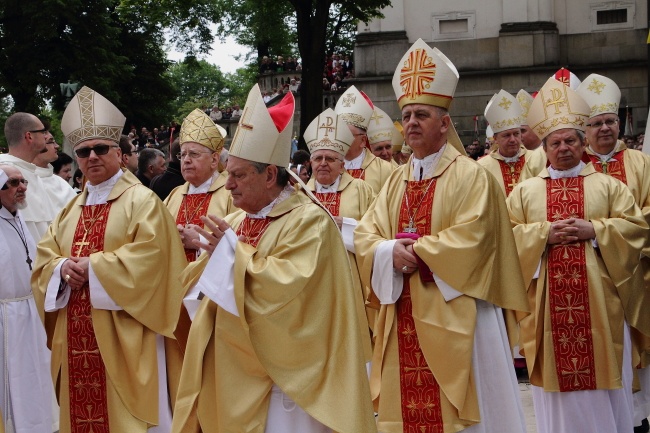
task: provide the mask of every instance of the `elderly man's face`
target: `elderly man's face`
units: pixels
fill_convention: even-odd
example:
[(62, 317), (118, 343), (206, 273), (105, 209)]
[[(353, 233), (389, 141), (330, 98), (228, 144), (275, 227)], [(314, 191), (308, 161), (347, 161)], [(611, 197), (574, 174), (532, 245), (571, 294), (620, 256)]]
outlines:
[(391, 141), (384, 141), (373, 144), (370, 144), (371, 150), (374, 155), (386, 161), (390, 162), (392, 159), (392, 145)]
[(521, 144), (521, 135), (520, 128), (515, 128), (497, 132), (494, 136), (499, 148), (499, 152), (502, 156), (510, 158), (515, 156), (519, 151)]
[[(26, 205), (25, 201), (27, 186), (24, 182), (25, 180), (20, 170), (12, 166), (2, 165), (0, 167), (8, 177), (7, 183), (4, 185), (6, 189), (0, 189), (0, 204), (12, 213), (15, 213), (17, 209), (23, 209)], [(12, 186), (8, 183), (17, 183), (17, 186)]]
[(331, 150), (324, 149), (315, 151), (311, 156), (310, 161), (313, 175), (318, 182), (322, 185), (330, 185), (335, 182), (337, 178), (344, 170), (344, 166), (343, 157), (338, 153)]
[(181, 147), (181, 172), (185, 180), (194, 186), (197, 187), (207, 181), (218, 168), (219, 156), (219, 152), (214, 152), (207, 148), (195, 142), (186, 142)]
[(576, 130), (571, 128), (554, 131), (546, 137), (544, 148), (548, 160), (553, 168), (560, 170), (565, 170), (570, 169), (578, 165), (585, 149), (586, 145)]
[(230, 155), (227, 164), (228, 178), (224, 187), (231, 192), (234, 206), (238, 207), (246, 212), (253, 213), (258, 212), (270, 203), (268, 192), (269, 185), (272, 185), (275, 180), (273, 173), (275, 166), (268, 166), (259, 174), (256, 168), (250, 161)]
[(604, 154), (608, 153), (613, 149), (617, 142), (620, 130), (620, 123), (617, 115), (610, 113), (606, 113), (590, 118), (587, 123), (586, 134), (588, 143), (599, 153)]
[[(104, 139), (91, 139), (78, 144), (74, 149), (79, 167), (84, 175), (92, 185), (96, 185), (109, 179), (113, 176), (120, 170), (121, 152), (117, 143)], [(91, 152), (86, 156), (87, 152)]]

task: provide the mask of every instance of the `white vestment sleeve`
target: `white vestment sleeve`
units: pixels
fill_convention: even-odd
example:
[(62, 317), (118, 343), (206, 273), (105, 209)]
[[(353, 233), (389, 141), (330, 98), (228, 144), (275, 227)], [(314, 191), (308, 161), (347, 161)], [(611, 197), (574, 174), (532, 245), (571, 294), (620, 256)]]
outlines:
[(394, 304), (399, 298), (403, 289), (403, 274), (396, 272), (393, 267), (393, 250), (396, 240), (388, 240), (380, 243), (375, 250), (373, 265), (373, 271), (371, 281), (372, 287), (381, 304)]
[(453, 288), (439, 277), (432, 271), (432, 274), (435, 282), (444, 298), (446, 302), (448, 302), (462, 295), (462, 293), (458, 291)]
[(105, 290), (93, 270), (89, 261), (88, 271), (89, 269), (89, 282), (90, 300), (93, 308), (105, 310), (124, 310), (120, 306), (116, 304)]
[(354, 231), (358, 223), (355, 219), (351, 218), (343, 217), (342, 222), (341, 232), (344, 244), (348, 252), (355, 253), (354, 242)]
[(538, 279), (541, 269), (541, 265), (542, 261), (541, 258), (538, 264), (537, 268), (533, 277), (533, 279)]
[(232, 229), (228, 229), (212, 254), (205, 269), (195, 287), (197, 289), (216, 303), (222, 308), (235, 316), (239, 317), (236, 304), (234, 290), (234, 274), (235, 248), (238, 241), (237, 235)]
[(60, 261), (54, 270), (51, 278), (48, 284), (46, 291), (44, 310), (47, 312), (52, 312), (61, 309), (67, 305), (70, 295), (70, 287), (65, 283), (60, 294), (58, 289), (60, 289), (62, 280), (60, 275), (62, 266), (67, 260), (67, 259)]
[(197, 284), (189, 290), (183, 300), (183, 303), (186, 309), (191, 320), (193, 321), (195, 315), (201, 302), (199, 298), (201, 292)]

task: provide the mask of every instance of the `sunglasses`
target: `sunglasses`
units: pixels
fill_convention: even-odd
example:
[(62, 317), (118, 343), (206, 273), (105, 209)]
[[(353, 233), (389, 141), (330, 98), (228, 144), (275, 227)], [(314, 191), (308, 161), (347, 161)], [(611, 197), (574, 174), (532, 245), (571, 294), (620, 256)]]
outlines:
[(109, 152), (110, 148), (116, 148), (120, 146), (114, 145), (100, 144), (93, 147), (86, 147), (78, 149), (74, 151), (78, 158), (88, 158), (93, 150), (97, 156), (105, 155)]
[(18, 187), (20, 183), (21, 183), (26, 186), (29, 184), (28, 180), (24, 179), (15, 178), (11, 178), (7, 180), (5, 184), (2, 188), (2, 190), (6, 190), (9, 186), (12, 187)]

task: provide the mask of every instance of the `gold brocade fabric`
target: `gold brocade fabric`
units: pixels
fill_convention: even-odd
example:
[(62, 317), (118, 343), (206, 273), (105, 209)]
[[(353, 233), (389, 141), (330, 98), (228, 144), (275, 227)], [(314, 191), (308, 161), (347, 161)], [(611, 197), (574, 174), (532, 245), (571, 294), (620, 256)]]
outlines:
[(368, 149), (365, 149), (366, 154), (363, 161), (361, 167), (364, 171), (364, 181), (372, 187), (374, 194), (378, 194), (382, 187), (393, 171), (391, 164), (377, 157)]
[(547, 157), (542, 145), (541, 145), (533, 151), (527, 150), (528, 160), (527, 164), (525, 165), (520, 177), (520, 183), (527, 179), (537, 176), (542, 170), (546, 168), (547, 164)]
[[(274, 383), (311, 416), (337, 433), (376, 432), (366, 373), (354, 291), (347, 257), (340, 233), (328, 214), (301, 192), (294, 192), (290, 197), (276, 205), (268, 216), (272, 221), (260, 239), (257, 248), (242, 242), (237, 242), (234, 269), (234, 288), (239, 317), (230, 314), (205, 296), (193, 321), (188, 344), (188, 356), (185, 360), (172, 431), (184, 432), (186, 422), (196, 409), (203, 431), (213, 433), (264, 432), (271, 390)], [(187, 268), (183, 278), (187, 289), (195, 284), (208, 258), (203, 257)], [(246, 214), (239, 212), (226, 217), (235, 231)]]
[[(531, 176), (530, 173), (539, 173), (545, 166), (545, 160), (543, 161), (532, 152), (527, 150), (522, 146), (520, 149), (520, 158), (525, 158), (524, 164), (520, 171), (517, 173), (518, 181), (513, 184), (509, 189), (511, 190), (518, 183)], [(485, 157), (478, 160), (478, 164), (482, 166), (495, 177), (503, 193), (507, 198), (506, 190), (506, 186), (503, 179), (503, 175), (500, 166), (500, 161), (506, 161), (499, 153), (497, 149)]]
[[(92, 319), (100, 351), (106, 368), (108, 405), (111, 429), (117, 431), (144, 432), (148, 426), (158, 424), (158, 375), (155, 334), (173, 337), (184, 293), (179, 282), (179, 276), (186, 263), (181, 244), (172, 218), (163, 205), (149, 189), (141, 185), (134, 175), (125, 172), (113, 188), (107, 200), (112, 203), (107, 225), (103, 251), (91, 254), (90, 263), (97, 277), (111, 298), (125, 310), (115, 311), (91, 309)], [(32, 282), (35, 301), (45, 325), (52, 354), (52, 374), (61, 407), (61, 432), (68, 432), (65, 422), (69, 423), (67, 396), (68, 379), (67, 374), (66, 307), (53, 313), (44, 313), (44, 302), (47, 286), (54, 270), (62, 259), (68, 257), (72, 247), (74, 232), (87, 196), (86, 190), (61, 211), (39, 244)]]
[[(423, 283), (416, 271), (410, 278), (413, 317), (424, 356), (440, 387), (444, 429), (446, 433), (459, 431), (480, 421), (477, 396), (472, 377), (471, 361), (476, 315), (476, 299), (481, 299), (506, 309), (524, 311), (528, 309), (523, 282), (517, 263), (516, 250), (503, 196), (495, 179), (473, 161), (464, 157), (452, 146), (446, 146), (432, 177), (438, 177), (432, 212), (431, 235), (420, 238), (414, 245), (415, 252), (439, 277), (463, 295), (447, 303), (434, 283)], [(398, 353), (395, 326), (395, 305), (382, 305), (375, 328), (376, 336), (371, 376), (371, 392), (379, 413), (378, 429), (387, 433), (402, 433), (401, 397), (399, 393)], [(362, 282), (370, 287), (374, 253), (378, 243), (395, 238), (400, 206), (407, 183), (411, 177), (411, 164), (406, 164), (394, 172), (355, 230), (355, 247)], [(377, 299), (371, 294), (371, 301), (378, 305)]]
[[(370, 206), (375, 197), (373, 190), (367, 183), (353, 178), (346, 172), (344, 172), (339, 183), (338, 190), (341, 194), (340, 207), (339, 212), (337, 216), (352, 218), (359, 221)], [(357, 313), (361, 321), (362, 336), (364, 341), (364, 350), (366, 353), (366, 361), (370, 361), (372, 356), (372, 351), (368, 334), (368, 328), (372, 331), (376, 320), (377, 312), (376, 308), (368, 307), (364, 307), (366, 298), (368, 300), (370, 288), (366, 286), (362, 286), (356, 261), (354, 254), (348, 251), (348, 255), (349, 259), (354, 289), (354, 293), (359, 295), (359, 309)], [(313, 178), (308, 182), (307, 186), (312, 192), (316, 191), (314, 179)]]
[[(592, 165), (588, 164), (579, 175), (584, 177), (585, 207), (585, 219), (593, 223), (599, 248), (597, 252), (590, 241), (585, 243), (589, 302), (596, 374), (596, 389), (614, 389), (622, 387), (621, 380), (624, 319), (631, 326), (648, 333), (648, 300), (642, 295), (641, 270), (638, 258), (648, 235), (648, 226), (628, 189), (621, 183), (603, 174), (596, 173)], [(547, 391), (559, 391), (552, 337), (547, 288), (547, 239), (551, 223), (547, 221), (546, 196), (546, 179), (549, 173), (545, 170), (538, 176), (518, 185), (507, 200), (525, 282), (528, 286), (528, 297), (532, 314), (520, 321), (523, 354), (526, 356), (531, 382)], [(541, 259), (540, 278), (533, 278)]]

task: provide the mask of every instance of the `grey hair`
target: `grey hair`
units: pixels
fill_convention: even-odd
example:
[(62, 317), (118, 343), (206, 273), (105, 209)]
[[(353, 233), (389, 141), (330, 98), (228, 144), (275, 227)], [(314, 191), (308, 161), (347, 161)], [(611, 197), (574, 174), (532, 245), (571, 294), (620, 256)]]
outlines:
[[(286, 168), (277, 166), (277, 170), (276, 185), (282, 187), (286, 186), (289, 181), (290, 176)], [(271, 165), (271, 164), (250, 161), (251, 165), (256, 169), (257, 173), (262, 173), (267, 167)]]
[(139, 173), (144, 173), (149, 165), (153, 163), (158, 156), (165, 158), (165, 154), (161, 151), (157, 149), (150, 148), (146, 148), (139, 152), (138, 165), (138, 169)]
[[(578, 136), (580, 140), (582, 145), (584, 145), (586, 140), (586, 136), (584, 131), (577, 129), (575, 129), (575, 131)], [(542, 139), (542, 145), (545, 146), (546, 146), (547, 142), (546, 144), (547, 139), (550, 134), (548, 135)], [(550, 133), (553, 134), (551, 133), (556, 132), (554, 131)]]

